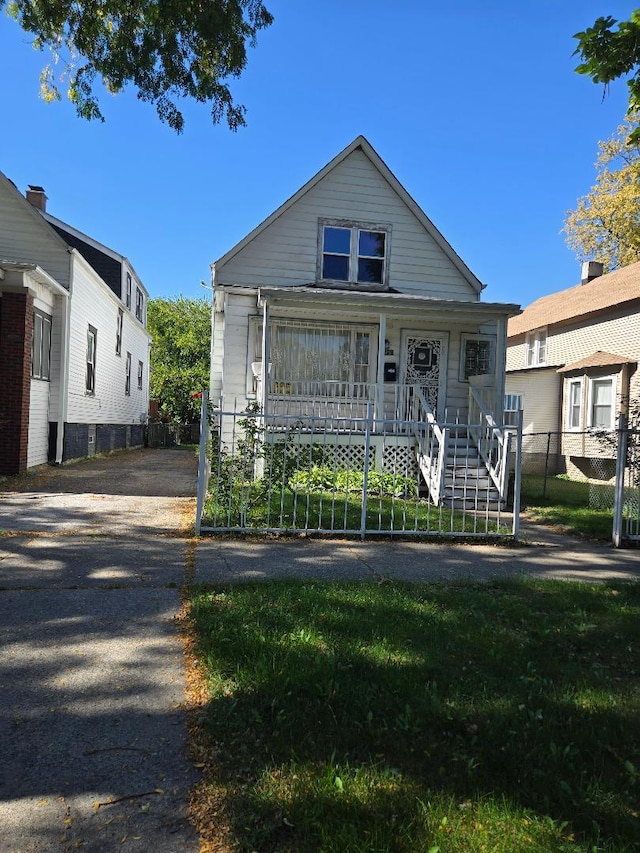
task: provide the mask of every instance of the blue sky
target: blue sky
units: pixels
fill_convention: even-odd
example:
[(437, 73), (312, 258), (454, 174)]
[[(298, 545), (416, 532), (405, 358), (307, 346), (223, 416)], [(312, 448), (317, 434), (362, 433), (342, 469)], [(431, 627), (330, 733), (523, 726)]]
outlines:
[(159, 122), (153, 108), (138, 101), (133, 91), (101, 98), (106, 123), (84, 123), (67, 102), (46, 104), (38, 98), (38, 76), (47, 56), (33, 51), (18, 25), (0, 13), (0, 99), (1, 103), (0, 168), (23, 192), (30, 182), (46, 187), (49, 212), (128, 256), (152, 296), (203, 296), (200, 279), (209, 280), (209, 266), (362, 132), (486, 287), (484, 301), (528, 303), (542, 295), (579, 282), (579, 265), (560, 234), (565, 213), (593, 185), (598, 141), (611, 135), (624, 117), (627, 86), (618, 82), (603, 102), (601, 89), (575, 73), (573, 34), (604, 14), (626, 19), (637, 3), (571, 0), (433, 2), (429, 0), (324, 0), (316, 3), (266, 0), (276, 22), (260, 35), (244, 75), (232, 85), (234, 96), (248, 108), (248, 127), (233, 133), (224, 126), (212, 126), (206, 105), (185, 104), (186, 129), (180, 137)]

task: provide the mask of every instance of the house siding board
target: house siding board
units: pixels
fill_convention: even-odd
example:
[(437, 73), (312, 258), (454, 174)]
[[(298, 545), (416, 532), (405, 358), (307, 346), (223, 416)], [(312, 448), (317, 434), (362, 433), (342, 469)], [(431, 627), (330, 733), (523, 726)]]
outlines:
[(352, 221), (391, 225), (389, 284), (402, 292), (452, 299), (478, 301), (476, 292), (364, 154), (356, 150), (226, 263), (216, 267), (216, 283), (248, 285), (298, 285), (315, 281), (317, 277), (318, 219), (346, 219)]
[(70, 256), (68, 251), (49, 226), (38, 213), (31, 209), (29, 203), (24, 200), (13, 186), (7, 181), (0, 179), (0, 221), (3, 225), (0, 229), (0, 258), (21, 262), (38, 264), (63, 286), (68, 289), (70, 282)]
[(548, 370), (533, 369), (511, 374), (507, 373), (505, 384), (505, 393), (510, 394), (523, 394), (523, 433), (528, 434), (536, 432), (558, 432), (561, 422), (560, 411), (561, 378), (554, 369)]
[(48, 437), (49, 419), (49, 405), (50, 383), (44, 380), (32, 379), (30, 393), (27, 468), (46, 463), (48, 459), (48, 451), (49, 441)]
[[(148, 393), (146, 379), (148, 372), (148, 335), (141, 325), (126, 311), (124, 315), (122, 346), (122, 357), (115, 354), (116, 335), (119, 300), (97, 279), (91, 268), (75, 257), (73, 297), (71, 305), (69, 355), (70, 364), (67, 409), (67, 420), (71, 423), (139, 423), (141, 415), (148, 411)], [(87, 332), (89, 324), (97, 328), (96, 375), (95, 395), (85, 394)], [(130, 396), (125, 396), (125, 352), (132, 352), (132, 379)], [(145, 380), (143, 391), (137, 388), (135, 370), (140, 359), (145, 367)]]
[(114, 293), (118, 297), (122, 297), (122, 266), (120, 262), (102, 252), (68, 231), (55, 224), (51, 225), (67, 244), (78, 250), (85, 259)]

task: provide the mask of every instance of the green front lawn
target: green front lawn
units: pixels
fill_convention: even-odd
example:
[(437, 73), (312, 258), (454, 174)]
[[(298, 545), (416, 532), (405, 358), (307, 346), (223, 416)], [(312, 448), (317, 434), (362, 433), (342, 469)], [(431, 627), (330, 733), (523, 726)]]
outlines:
[(196, 651), (203, 668), (206, 698), (198, 713), (195, 736), (204, 773), (191, 810), (210, 850), (312, 853), (475, 853), (511, 853), (522, 850), (626, 853), (640, 848), (640, 584), (599, 587), (555, 582), (507, 581), (484, 585), (373, 583), (329, 584), (287, 581), (191, 591), (190, 604)]
[(549, 525), (561, 527), (567, 531), (595, 539), (610, 540), (612, 535), (613, 517), (612, 509), (603, 509), (598, 507), (608, 503), (612, 490), (611, 486), (569, 480), (562, 477), (548, 477), (546, 483), (542, 476), (524, 475), (522, 479), (521, 498), (521, 507), (533, 518)]

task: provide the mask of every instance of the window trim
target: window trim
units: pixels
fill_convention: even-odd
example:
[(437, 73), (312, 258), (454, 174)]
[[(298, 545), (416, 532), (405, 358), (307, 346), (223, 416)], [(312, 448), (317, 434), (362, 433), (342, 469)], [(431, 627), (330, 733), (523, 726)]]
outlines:
[[(329, 282), (336, 286), (363, 289), (370, 288), (376, 290), (389, 288), (389, 264), (392, 228), (388, 223), (383, 224), (356, 220), (332, 219), (318, 219), (317, 256), (317, 262), (316, 277), (318, 281)], [(350, 233), (350, 245), (348, 279), (327, 278), (323, 277), (324, 255), (324, 231), (325, 227), (348, 229)], [(385, 251), (382, 260), (382, 282), (367, 282), (358, 280), (358, 264), (360, 259), (371, 257), (364, 255), (359, 255), (359, 235), (360, 231), (367, 231), (385, 234)], [(340, 254), (329, 252), (325, 254)]]
[(130, 352), (126, 352), (125, 373), (125, 396), (131, 396), (131, 372), (132, 356)]
[[(531, 368), (547, 365), (547, 331), (548, 327), (544, 326), (526, 333), (525, 342), (525, 368)], [(541, 341), (543, 344), (543, 357), (540, 358)]]
[[(615, 427), (617, 403), (617, 378), (618, 374), (608, 374), (588, 377), (588, 401), (587, 405), (588, 429), (598, 431), (612, 431)], [(611, 386), (611, 414), (609, 426), (598, 426), (594, 425), (593, 411), (594, 401), (594, 387), (596, 383), (602, 383), (605, 382), (610, 382)]]
[(485, 342), (489, 343), (490, 350), (489, 357), (489, 370), (483, 374), (469, 374), (472, 375), (491, 375), (495, 373), (496, 335), (486, 334), (462, 333), (461, 338), (459, 372), (459, 381), (468, 383), (470, 378), (466, 375), (466, 348), (468, 343), (473, 342)]
[(116, 345), (115, 352), (116, 356), (121, 357), (122, 353), (123, 324), (124, 314), (123, 308), (118, 308), (117, 326), (116, 333)]
[[(566, 387), (565, 425), (567, 431), (572, 432), (580, 432), (583, 428), (583, 410), (584, 402), (583, 398), (584, 388), (582, 377), (575, 377), (567, 379)], [(579, 387), (577, 406), (572, 401), (572, 387)], [(577, 407), (578, 421), (577, 425), (572, 425), (572, 414)]]
[[(51, 371), (51, 349), (52, 327), (52, 315), (34, 307), (33, 314), (32, 347), (31, 366), (31, 378), (44, 381), (50, 381)], [(39, 368), (36, 372), (36, 347), (38, 348), (39, 360)], [(37, 332), (38, 325), (40, 329), (39, 336)], [(43, 369), (46, 363), (46, 369)], [(47, 330), (45, 335), (45, 327)]]
[[(85, 380), (85, 395), (90, 396), (95, 396), (96, 375), (97, 353), (97, 329), (89, 324), (87, 331), (86, 371)], [(93, 340), (91, 359), (90, 356), (90, 341)]]
[(144, 323), (144, 295), (142, 289), (138, 286), (136, 286), (136, 301), (135, 314), (136, 318), (139, 322)]

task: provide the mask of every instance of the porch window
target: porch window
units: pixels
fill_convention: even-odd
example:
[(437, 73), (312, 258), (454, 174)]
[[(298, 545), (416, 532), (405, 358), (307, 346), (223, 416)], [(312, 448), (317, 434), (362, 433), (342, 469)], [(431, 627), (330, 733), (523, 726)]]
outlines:
[(568, 382), (567, 397), (567, 430), (580, 430), (582, 427), (582, 379), (573, 379)]
[(526, 335), (525, 350), (525, 365), (528, 367), (542, 366), (546, 364), (546, 353), (547, 331), (546, 327), (531, 332)]
[(613, 429), (614, 425), (614, 377), (607, 377), (605, 378), (592, 379), (590, 383), (590, 427), (598, 429)]
[(33, 378), (45, 380), (50, 380), (50, 359), (51, 337), (51, 326), (52, 320), (51, 316), (37, 309), (34, 310), (33, 325), (32, 358), (32, 365), (31, 374)]
[[(304, 396), (368, 398), (372, 367), (375, 360), (374, 343), (377, 330), (372, 326), (359, 326), (347, 324), (316, 323), (303, 321), (272, 318), (270, 324), (269, 360), (271, 365), (270, 378), (271, 393)], [(261, 349), (262, 324), (255, 321), (253, 351), (258, 360)]]
[(382, 227), (346, 224), (323, 224), (321, 230), (321, 264), (320, 275), (321, 279), (366, 284), (382, 284), (386, 283), (387, 230)]
[(468, 381), (470, 376), (490, 374), (494, 372), (494, 339), (489, 336), (480, 336), (462, 335), (462, 342), (461, 369), (460, 381)]

